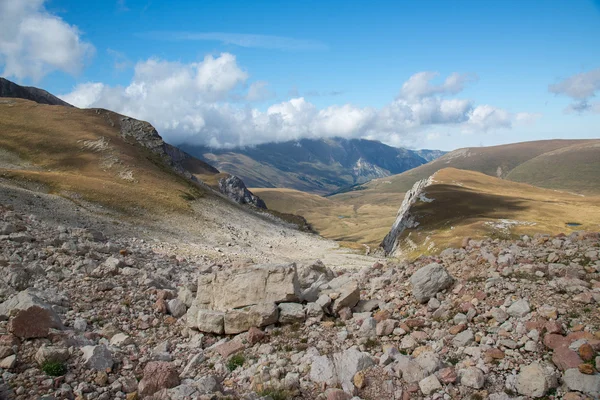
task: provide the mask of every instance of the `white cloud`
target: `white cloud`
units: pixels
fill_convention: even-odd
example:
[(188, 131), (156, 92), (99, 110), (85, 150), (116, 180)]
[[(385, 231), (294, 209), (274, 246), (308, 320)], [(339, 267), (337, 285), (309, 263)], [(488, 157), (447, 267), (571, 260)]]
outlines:
[(440, 74), (436, 72), (425, 71), (417, 73), (412, 76), (403, 84), (398, 98), (410, 99), (414, 100), (435, 95), (456, 94), (462, 91), (466, 84), (476, 80), (477, 76), (473, 74), (462, 74), (454, 73), (448, 76), (442, 84), (436, 85), (430, 82)]
[(566, 108), (564, 112), (571, 113), (580, 113), (588, 111), (595, 112), (599, 112), (600, 108), (600, 103), (590, 103), (589, 100), (600, 92), (600, 68), (580, 73), (567, 78), (557, 83), (549, 85), (548, 90), (554, 94), (567, 96), (571, 98), (575, 101)]
[(270, 89), (269, 91), (268, 83), (264, 81), (258, 81), (251, 84), (249, 88), (246, 96), (246, 100), (252, 102), (259, 102), (264, 101), (275, 96), (275, 95)]
[[(273, 104), (262, 110), (251, 106), (250, 102), (262, 100), (268, 91), (267, 83), (262, 81), (248, 83), (248, 74), (238, 65), (235, 57), (227, 52), (217, 56), (207, 56), (202, 62), (187, 64), (150, 59), (135, 65), (133, 78), (127, 87), (112, 87), (99, 83), (80, 84), (70, 93), (61, 97), (72, 104), (82, 107), (103, 107), (153, 123), (166, 140), (172, 143), (208, 144), (217, 147), (230, 147), (306, 138), (341, 137), (374, 139), (393, 145), (409, 145), (433, 139), (428, 133), (439, 131), (440, 127), (453, 128), (473, 132), (484, 132), (511, 127), (513, 122), (526, 120), (525, 114), (512, 114), (505, 110), (487, 105), (474, 105), (471, 100), (444, 97), (459, 91), (466, 81), (463, 75), (453, 74), (438, 86), (431, 85), (422, 73), (416, 74), (402, 87), (411, 93), (393, 100), (381, 109), (344, 104), (320, 108), (300, 96)], [(419, 81), (427, 84), (414, 84)]]
[(45, 0), (1, 0), (0, 5), (0, 65), (4, 66), (3, 76), (14, 77), (19, 80), (29, 78), (38, 81), (47, 74), (53, 71), (58, 70), (73, 74), (80, 72), (85, 62), (94, 52), (94, 47), (89, 43), (82, 40), (78, 27), (68, 24), (60, 18), (47, 12), (44, 7)]

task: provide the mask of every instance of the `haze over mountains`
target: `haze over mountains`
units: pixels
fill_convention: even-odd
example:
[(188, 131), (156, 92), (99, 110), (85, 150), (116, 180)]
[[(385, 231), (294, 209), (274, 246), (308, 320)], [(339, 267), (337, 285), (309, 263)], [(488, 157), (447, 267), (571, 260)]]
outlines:
[(285, 187), (318, 194), (327, 194), (351, 185), (363, 183), (370, 180), (400, 173), (424, 164), (446, 153), (438, 150), (413, 150), (392, 147), (377, 141), (358, 139), (331, 138), (333, 139), (304, 139), (279, 143), (268, 143), (251, 147), (230, 149), (213, 149), (205, 147), (185, 145), (180, 146), (185, 151), (214, 165), (221, 170), (241, 177), (250, 187)]

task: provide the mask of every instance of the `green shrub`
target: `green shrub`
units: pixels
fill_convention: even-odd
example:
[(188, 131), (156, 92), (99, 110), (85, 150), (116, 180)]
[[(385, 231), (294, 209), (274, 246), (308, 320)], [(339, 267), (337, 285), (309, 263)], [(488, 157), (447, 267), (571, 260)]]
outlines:
[(245, 361), (245, 357), (243, 355), (239, 354), (231, 357), (227, 362), (227, 367), (229, 371), (232, 371), (239, 367), (243, 365)]
[(288, 392), (284, 390), (278, 389), (273, 389), (269, 388), (257, 393), (262, 397), (270, 396), (273, 400), (286, 400), (288, 397)]
[(67, 370), (67, 368), (65, 364), (61, 362), (55, 361), (47, 361), (43, 363), (41, 368), (43, 372), (50, 376), (61, 376), (65, 374)]

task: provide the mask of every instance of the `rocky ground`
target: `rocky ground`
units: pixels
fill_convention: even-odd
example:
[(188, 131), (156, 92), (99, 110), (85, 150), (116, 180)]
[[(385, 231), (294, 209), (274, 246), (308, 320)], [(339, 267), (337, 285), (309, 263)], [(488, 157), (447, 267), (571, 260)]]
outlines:
[(426, 257), (413, 263), (371, 262), (360, 269), (313, 261), (272, 265), (224, 257), (221, 262), (194, 251), (180, 252), (172, 245), (119, 234), (116, 229), (106, 236), (100, 230), (61, 224), (0, 205), (0, 365), (3, 383), (0, 398), (15, 399), (338, 399), (508, 399), (517, 398), (580, 399), (600, 397), (600, 287), (599, 234), (585, 232), (553, 237), (538, 235), (514, 241), (464, 239), (463, 248), (444, 250), (438, 258)]

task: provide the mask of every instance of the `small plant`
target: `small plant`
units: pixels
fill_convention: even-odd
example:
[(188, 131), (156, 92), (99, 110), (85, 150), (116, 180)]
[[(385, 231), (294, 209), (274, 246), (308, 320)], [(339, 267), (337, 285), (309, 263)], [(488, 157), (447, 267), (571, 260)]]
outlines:
[(284, 346), (284, 350), (287, 352), (291, 352), (293, 349), (294, 348), (290, 345), (288, 344)]
[(286, 400), (288, 397), (288, 392), (284, 390), (268, 388), (263, 390), (258, 393), (261, 397), (265, 397), (269, 396), (270, 397), (274, 400)]
[(276, 337), (280, 336), (282, 333), (280, 329), (275, 329), (271, 332), (271, 336)]
[(229, 371), (232, 371), (239, 367), (243, 365), (245, 361), (245, 357), (240, 354), (232, 356), (227, 362), (227, 365), (226, 365)]
[(67, 368), (65, 364), (61, 362), (55, 361), (47, 361), (43, 363), (41, 368), (43, 372), (50, 376), (61, 376), (65, 374), (67, 370)]
[(369, 339), (368, 338), (364, 344), (364, 345), (367, 349), (371, 349), (378, 346), (379, 344), (377, 340), (370, 338)]

